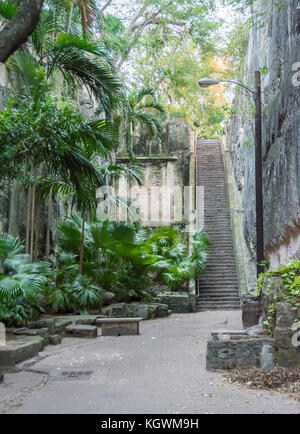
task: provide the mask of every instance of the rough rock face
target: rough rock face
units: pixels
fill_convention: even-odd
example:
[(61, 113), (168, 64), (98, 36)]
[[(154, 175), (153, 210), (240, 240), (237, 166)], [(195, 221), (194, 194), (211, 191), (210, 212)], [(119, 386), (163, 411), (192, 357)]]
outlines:
[[(259, 0), (255, 5), (263, 14), (263, 22), (252, 27), (246, 59), (244, 81), (249, 87), (253, 87), (253, 71), (260, 69), (262, 73), (263, 111), (263, 145), (264, 225), (266, 257), (270, 260), (272, 266), (277, 266), (291, 258), (300, 257), (300, 89), (300, 13), (297, 0), (285, 0), (280, 7), (273, 2), (263, 3)], [(254, 102), (240, 91), (235, 100), (235, 114), (230, 122), (228, 139), (237, 184), (243, 195), (243, 204), (245, 211), (244, 228), (245, 236), (250, 247), (255, 248), (255, 190), (254, 167), (254, 118), (252, 108)]]

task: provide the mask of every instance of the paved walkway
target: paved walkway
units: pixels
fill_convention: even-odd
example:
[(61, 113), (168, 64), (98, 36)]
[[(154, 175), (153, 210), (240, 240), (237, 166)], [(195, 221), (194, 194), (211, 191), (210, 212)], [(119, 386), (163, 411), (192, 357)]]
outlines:
[[(221, 373), (207, 372), (205, 368), (206, 339), (212, 329), (229, 328), (240, 328), (240, 311), (219, 311), (217, 312), (200, 312), (195, 314), (173, 315), (167, 318), (141, 322), (141, 336), (101, 337), (93, 340), (73, 338), (65, 338), (62, 344), (56, 347), (48, 347), (41, 354), (44, 358), (26, 370), (18, 373), (7, 374), (4, 384), (0, 385), (0, 413), (113, 413), (117, 414), (136, 413), (162, 413), (171, 414), (194, 413), (300, 413), (300, 404), (277, 393), (251, 391), (238, 386), (227, 383)], [(61, 371), (92, 371), (89, 379), (71, 378), (61, 375)]]

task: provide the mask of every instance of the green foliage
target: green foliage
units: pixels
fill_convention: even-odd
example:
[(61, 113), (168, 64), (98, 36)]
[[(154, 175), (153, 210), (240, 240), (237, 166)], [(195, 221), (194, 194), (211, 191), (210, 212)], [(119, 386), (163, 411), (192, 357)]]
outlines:
[(9, 2), (3, 1), (1, 1), (0, 4), (0, 16), (3, 18), (8, 20), (12, 18), (16, 13), (18, 11), (18, 7), (13, 4)]
[(163, 128), (163, 122), (165, 119), (165, 110), (162, 105), (158, 102), (155, 90), (146, 86), (142, 88), (131, 91), (128, 95), (124, 95), (118, 102), (118, 108), (113, 118), (114, 127), (119, 131), (120, 145), (121, 149), (125, 148), (130, 157), (134, 157), (132, 146), (132, 135), (135, 131), (138, 125), (144, 126), (147, 130), (150, 138), (153, 138), (162, 134)]
[[(121, 297), (126, 297), (130, 296), (143, 297), (142, 289), (145, 282), (143, 275), (143, 271), (147, 265), (146, 261), (142, 254), (141, 240), (144, 232), (135, 224), (128, 224), (106, 221), (99, 221), (95, 219), (90, 223), (85, 222), (84, 253), (82, 272), (87, 277), (93, 282), (93, 284), (106, 290), (112, 290)], [(62, 268), (62, 261), (59, 262), (58, 273), (58, 286), (62, 278), (68, 281), (78, 272), (78, 263), (81, 240), (82, 219), (79, 215), (73, 214), (70, 218), (58, 225), (58, 243), (64, 255), (72, 255), (67, 257), (68, 261)]]
[(226, 78), (239, 80), (243, 78), (244, 70), (244, 63), (248, 45), (250, 29), (250, 19), (245, 20), (241, 18), (235, 25), (228, 35), (224, 52), (226, 59), (226, 69), (225, 74)]
[(99, 29), (101, 33), (102, 40), (108, 52), (112, 53), (114, 58), (119, 58), (124, 52), (128, 52), (130, 45), (130, 39), (126, 35), (126, 29), (121, 19), (111, 14), (108, 14), (101, 17), (99, 21)]
[(44, 188), (54, 186), (58, 192), (59, 188), (72, 188), (82, 196), (87, 195), (89, 190), (104, 185), (105, 177), (95, 166), (91, 160), (96, 156), (108, 156), (110, 151), (115, 147), (115, 136), (108, 122), (104, 120), (95, 120), (85, 121), (83, 117), (66, 103), (62, 103), (58, 106), (56, 100), (49, 94), (47, 81), (43, 70), (39, 69), (33, 73), (31, 79), (32, 83), (29, 87), (31, 95), (23, 95), (19, 102), (9, 99), (4, 110), (0, 112), (0, 179), (24, 178), (26, 183), (30, 181), (28, 174), (32, 165), (36, 167), (42, 164), (46, 166), (48, 175), (47, 179), (35, 179), (42, 184)]
[(101, 308), (102, 302), (101, 295), (102, 289), (92, 284), (91, 280), (87, 276), (79, 275), (71, 280), (66, 280), (62, 282), (60, 287), (48, 288), (47, 295), (48, 301), (54, 312), (72, 312), (82, 314), (88, 313), (88, 308)]
[(145, 243), (145, 252), (149, 258), (150, 266), (152, 270), (157, 271), (167, 285), (171, 289), (180, 289), (187, 283), (189, 278), (193, 277), (196, 273), (200, 274), (204, 271), (209, 240), (206, 234), (202, 232), (197, 232), (193, 235), (191, 243), (191, 254), (189, 254), (189, 248), (187, 242), (183, 241), (182, 236), (178, 230), (171, 226), (163, 226), (154, 230), (152, 234)]
[[(84, 256), (82, 272), (98, 287), (115, 292), (118, 298), (125, 300), (131, 297), (141, 299), (150, 298), (143, 289), (150, 281), (150, 276), (156, 273), (156, 279), (164, 281), (170, 288), (182, 288), (194, 274), (204, 272), (207, 250), (209, 243), (207, 236), (203, 233), (194, 234), (191, 248), (192, 252), (189, 254), (187, 243), (183, 242), (180, 232), (171, 226), (161, 227), (152, 231), (148, 228), (144, 228), (136, 223), (128, 223), (105, 221), (99, 221), (95, 219), (90, 223), (85, 222)], [(82, 218), (75, 214), (58, 226), (58, 243), (62, 252), (64, 260), (59, 260), (57, 279), (57, 287), (61, 287), (62, 282), (71, 281), (77, 273), (81, 236)]]
[[(272, 332), (274, 321), (276, 314), (276, 302), (284, 301), (291, 304), (293, 310), (297, 310), (300, 306), (300, 260), (291, 259), (288, 264), (283, 264), (277, 269), (268, 271), (259, 275), (257, 282), (257, 294), (260, 295), (262, 291), (262, 286), (265, 285), (265, 290), (268, 297), (271, 301), (268, 307), (268, 314), (266, 322), (270, 333)], [(270, 278), (273, 276), (280, 276), (283, 282), (284, 290), (280, 293), (272, 293), (272, 281)]]
[(26, 323), (29, 320), (36, 319), (39, 315), (42, 309), (37, 298), (44, 293), (46, 285), (49, 280), (49, 276), (51, 271), (49, 262), (30, 263), (30, 256), (22, 253), (24, 246), (18, 238), (15, 238), (8, 234), (4, 233), (0, 235), (0, 319), (9, 325)]
[(108, 13), (103, 15), (99, 19), (99, 28), (101, 39), (107, 49), (116, 60), (116, 65), (121, 68), (120, 72), (133, 89), (140, 88), (145, 86), (156, 89), (160, 104), (164, 106), (169, 117), (174, 118), (178, 117), (186, 119), (189, 124), (198, 131), (200, 137), (216, 137), (223, 133), (221, 125), (224, 118), (224, 109), (227, 103), (218, 95), (210, 94), (208, 99), (203, 100), (197, 83), (200, 77), (209, 75), (215, 68), (211, 65), (217, 53), (216, 32), (223, 20), (213, 17), (214, 2), (193, 0), (188, 1), (178, 0), (171, 2), (167, 0), (134, 0), (129, 3), (124, 1), (118, 8), (114, 2)]

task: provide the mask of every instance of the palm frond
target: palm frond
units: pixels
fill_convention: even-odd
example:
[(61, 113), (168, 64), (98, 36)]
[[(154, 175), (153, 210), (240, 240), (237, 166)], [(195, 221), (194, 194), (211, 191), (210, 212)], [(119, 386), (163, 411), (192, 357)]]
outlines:
[(11, 235), (6, 233), (2, 233), (0, 237), (0, 259), (4, 259), (11, 258), (19, 253), (24, 249), (24, 245), (23, 244), (18, 237), (14, 237)]
[(18, 50), (15, 54), (10, 57), (8, 64), (8, 69), (14, 79), (14, 83), (16, 83), (19, 89), (22, 84), (22, 91), (30, 95), (36, 90), (36, 73), (38, 65), (36, 60), (28, 51)]
[(34, 48), (38, 56), (42, 58), (52, 40), (54, 35), (58, 33), (63, 31), (64, 27), (63, 21), (58, 15), (56, 10), (52, 8), (42, 8), (39, 21), (34, 31), (31, 36), (31, 41)]
[(50, 76), (54, 68), (58, 68), (60, 70), (67, 81), (76, 82), (80, 85), (86, 86), (91, 93), (100, 101), (105, 111), (108, 111), (111, 103), (111, 98), (119, 93), (121, 85), (114, 72), (99, 56), (92, 58), (85, 49), (78, 48), (78, 42), (72, 45), (70, 40), (67, 41), (63, 40), (55, 43), (49, 52), (49, 56), (51, 60), (48, 66), (48, 76)]
[(97, 13), (97, 8), (96, 1), (94, 0), (80, 0), (79, 3), (79, 8), (81, 17), (81, 21), (84, 35), (85, 35), (93, 30), (93, 27), (96, 19)]
[(143, 181), (143, 172), (141, 168), (139, 167), (129, 166), (125, 164), (119, 163), (105, 162), (107, 163), (102, 164), (100, 168), (100, 172), (106, 177), (110, 176), (117, 179), (121, 176), (125, 176), (126, 178), (135, 180), (137, 181), (139, 185), (141, 185)]

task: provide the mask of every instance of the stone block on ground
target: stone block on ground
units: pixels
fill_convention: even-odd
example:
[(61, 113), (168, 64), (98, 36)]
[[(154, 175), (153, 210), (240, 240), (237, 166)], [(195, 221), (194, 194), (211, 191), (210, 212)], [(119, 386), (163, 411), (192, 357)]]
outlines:
[(13, 333), (14, 335), (19, 336), (38, 336), (45, 337), (49, 335), (50, 334), (48, 326), (43, 328), (33, 329), (23, 328), (19, 328), (14, 330)]
[(0, 347), (0, 367), (11, 367), (23, 361), (33, 357), (37, 356), (39, 352), (43, 349), (43, 338), (39, 336), (17, 336), (13, 341), (9, 341), (5, 347)]
[(70, 325), (66, 327), (66, 335), (70, 337), (79, 337), (96, 338), (97, 336), (97, 326), (83, 325)]
[(189, 295), (188, 293), (183, 293), (170, 292), (166, 293), (161, 293), (156, 297), (155, 301), (159, 303), (167, 304), (168, 305), (170, 310), (174, 313), (187, 313), (191, 312), (191, 304), (190, 300)]
[(55, 325), (55, 320), (51, 318), (46, 318), (48, 319), (42, 319), (35, 321), (34, 321), (30, 324), (30, 328), (33, 329), (37, 329), (48, 328), (50, 333), (53, 333)]
[(33, 330), (23, 327), (22, 328), (18, 328), (13, 331), (13, 335), (20, 336), (24, 335), (25, 336), (37, 336), (38, 334), (38, 330)]
[(102, 320), (102, 336), (113, 336), (134, 335), (139, 335), (139, 323), (143, 318), (139, 317), (137, 318), (108, 318)]
[(232, 368), (238, 366), (260, 366), (260, 356), (263, 345), (268, 344), (274, 346), (274, 341), (272, 338), (262, 337), (249, 337), (242, 339), (234, 340), (230, 339), (226, 340), (218, 340), (212, 339), (207, 341), (206, 367), (208, 370)]
[(76, 324), (81, 325), (79, 324), (86, 325), (96, 325), (97, 315), (85, 315), (84, 317), (76, 320), (75, 323)]
[(53, 345), (57, 345), (61, 343), (62, 341), (62, 337), (59, 335), (53, 335), (49, 337), (49, 344)]
[(129, 305), (129, 307), (131, 311), (131, 317), (142, 317), (143, 319), (144, 320), (156, 318), (158, 310), (158, 306), (157, 304), (143, 303), (133, 303)]
[(129, 304), (122, 302), (124, 303), (116, 303), (102, 309), (102, 314), (106, 315), (109, 317), (120, 318), (127, 317), (131, 317), (132, 313), (128, 305)]
[(157, 316), (158, 318), (165, 317), (169, 316), (171, 313), (167, 304), (159, 303), (156, 305), (158, 306), (157, 311)]
[(52, 334), (63, 334), (65, 331), (66, 327), (73, 324), (73, 321), (68, 319), (56, 319), (55, 322), (54, 333)]

